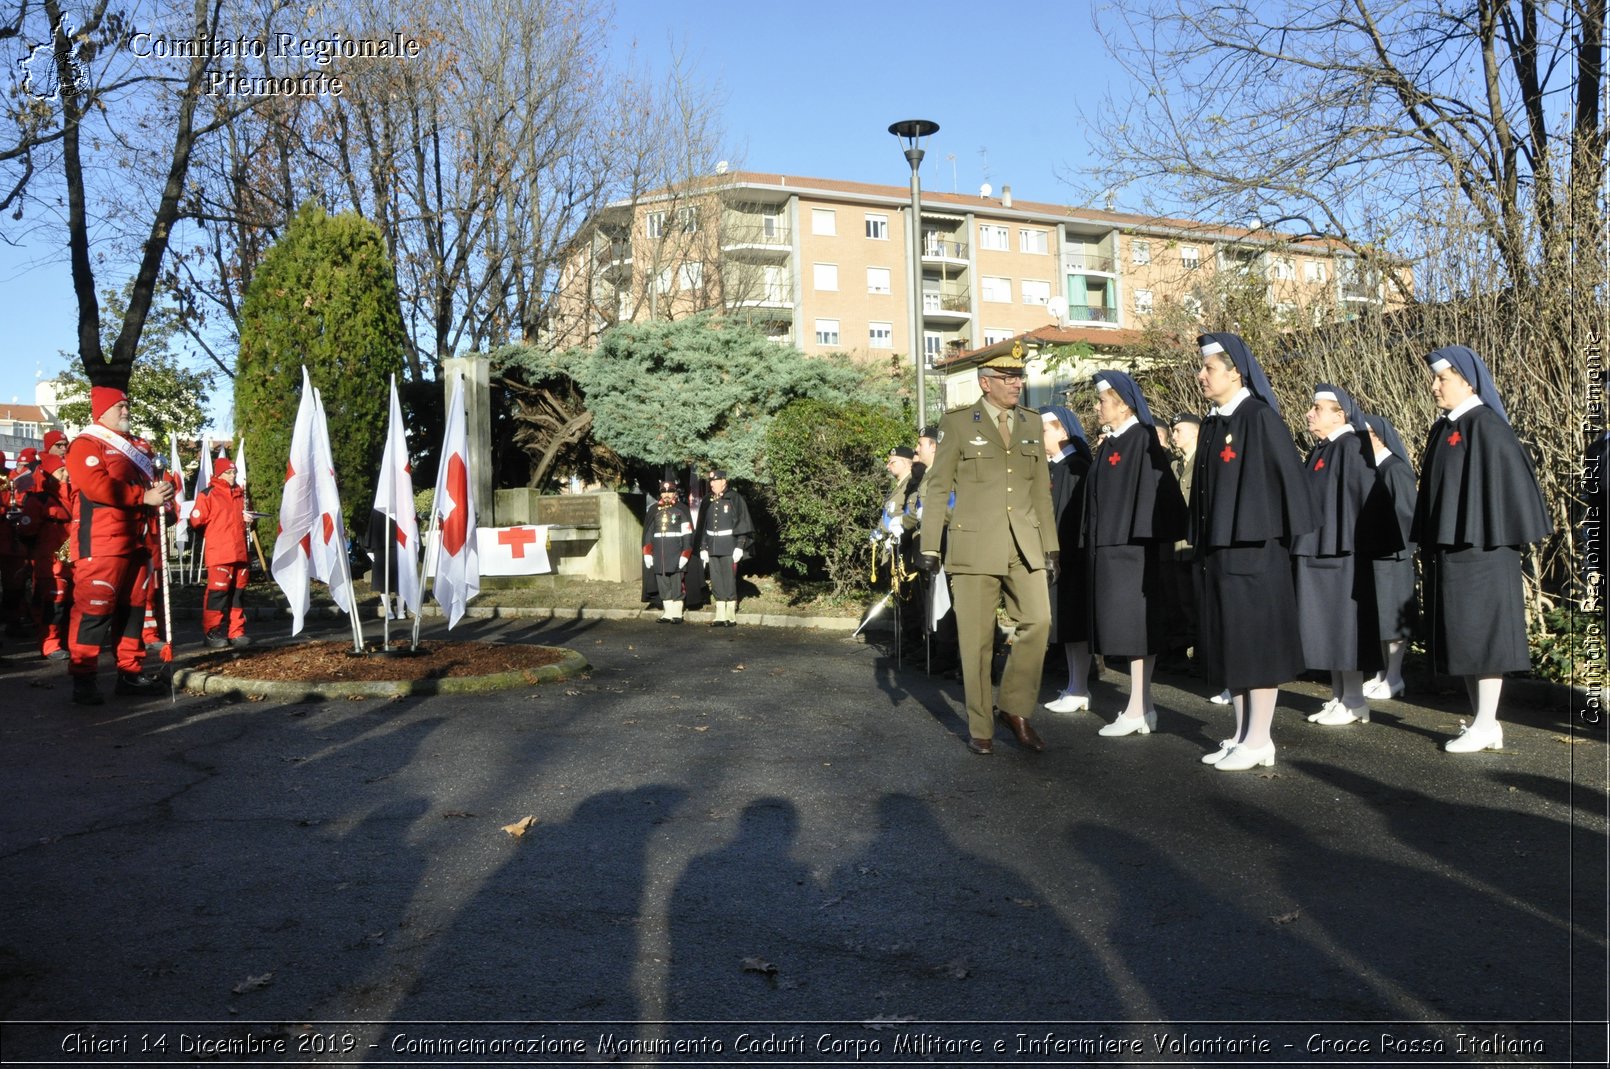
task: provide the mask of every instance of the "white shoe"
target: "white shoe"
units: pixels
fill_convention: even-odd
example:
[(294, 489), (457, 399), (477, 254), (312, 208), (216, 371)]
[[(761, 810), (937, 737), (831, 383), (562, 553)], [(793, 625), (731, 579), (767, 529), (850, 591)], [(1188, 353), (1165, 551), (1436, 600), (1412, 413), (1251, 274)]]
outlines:
[(1201, 760), (1203, 764), (1216, 765), (1234, 749), (1236, 744), (1234, 739), (1227, 739), (1222, 741), (1218, 750), (1202, 756)]
[(1461, 734), (1445, 743), (1444, 750), (1453, 753), (1467, 753), (1488, 750), (1501, 750), (1503, 746), (1502, 729), (1496, 721), (1485, 727), (1467, 726), (1461, 720)]
[(1370, 710), (1366, 704), (1355, 709), (1347, 706), (1339, 701), (1334, 701), (1329, 709), (1310, 717), (1311, 721), (1324, 726), (1340, 726), (1357, 722), (1368, 723), (1370, 719)]
[(1111, 737), (1124, 736), (1131, 734), (1150, 734), (1156, 727), (1156, 710), (1148, 710), (1143, 716), (1137, 717), (1121, 715), (1112, 722), (1099, 729), (1098, 734)]
[(1232, 703), (1232, 695), (1230, 690), (1226, 689), (1220, 693), (1209, 698), (1210, 702), (1219, 705), (1228, 705)]
[(1088, 695), (1075, 695), (1064, 692), (1051, 702), (1045, 703), (1043, 707), (1049, 711), (1059, 713), (1070, 713), (1082, 710), (1088, 710), (1090, 702)]
[(1219, 771), (1242, 771), (1261, 766), (1267, 767), (1275, 764), (1275, 747), (1272, 742), (1260, 747), (1236, 746), (1214, 765)]
[(1340, 700), (1335, 697), (1326, 701), (1319, 710), (1308, 715), (1306, 719), (1310, 722), (1320, 722), (1321, 718), (1328, 716), (1341, 706)]
[(1401, 681), (1395, 684), (1389, 684), (1385, 679), (1367, 681), (1363, 687), (1363, 696), (1370, 700), (1389, 700), (1403, 695), (1405, 691), (1405, 686)]

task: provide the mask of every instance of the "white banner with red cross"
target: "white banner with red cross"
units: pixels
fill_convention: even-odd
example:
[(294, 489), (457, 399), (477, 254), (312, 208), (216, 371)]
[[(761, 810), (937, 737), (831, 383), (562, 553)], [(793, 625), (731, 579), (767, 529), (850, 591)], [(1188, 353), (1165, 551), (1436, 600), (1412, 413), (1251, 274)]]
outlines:
[[(479, 575), (484, 576), (509, 576), (547, 574), (554, 571), (548, 551), (548, 525), (527, 525), (501, 528), (478, 527), (475, 532), (479, 561)], [(435, 560), (434, 554), (427, 552), (426, 561)]]

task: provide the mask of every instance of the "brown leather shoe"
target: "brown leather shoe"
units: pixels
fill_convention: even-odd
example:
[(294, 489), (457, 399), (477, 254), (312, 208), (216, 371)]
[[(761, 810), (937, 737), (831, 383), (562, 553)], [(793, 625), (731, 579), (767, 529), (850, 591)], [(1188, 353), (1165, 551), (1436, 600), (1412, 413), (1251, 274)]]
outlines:
[(1022, 747), (1037, 753), (1045, 751), (1046, 745), (1026, 718), (1008, 713), (997, 708), (996, 712), (997, 718), (1011, 730)]
[(975, 754), (987, 756), (993, 754), (993, 744), (991, 739), (970, 738), (968, 744), (969, 750)]

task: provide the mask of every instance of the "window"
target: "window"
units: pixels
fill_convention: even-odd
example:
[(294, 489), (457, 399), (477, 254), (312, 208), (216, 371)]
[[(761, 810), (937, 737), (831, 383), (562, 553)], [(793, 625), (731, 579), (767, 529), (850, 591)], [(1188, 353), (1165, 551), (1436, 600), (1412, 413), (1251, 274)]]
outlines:
[(1304, 273), (1305, 281), (1311, 283), (1324, 283), (1326, 279), (1326, 272), (1324, 262), (1309, 261), (1304, 264)]
[(865, 219), (865, 234), (868, 239), (879, 240), (888, 240), (888, 216), (880, 214), (866, 214)]
[(979, 227), (979, 240), (981, 249), (997, 251), (1009, 251), (1009, 229), (1005, 226), (984, 224)]
[(828, 264), (818, 263), (813, 265), (814, 289), (821, 291), (836, 291), (838, 287), (838, 269), (836, 264)]
[(815, 324), (815, 339), (817, 345), (838, 345), (840, 337), (840, 325), (838, 319), (816, 319)]
[(679, 284), (681, 289), (688, 290), (698, 290), (702, 284), (702, 272), (703, 264), (699, 262), (689, 262), (681, 265), (679, 272)]
[(1149, 240), (1131, 240), (1131, 256), (1133, 264), (1149, 264), (1151, 260), (1151, 253)]
[(870, 267), (866, 269), (867, 291), (872, 294), (891, 294), (891, 271), (887, 268)]
[(675, 268), (668, 266), (656, 274), (654, 284), (655, 293), (662, 295), (671, 292)]
[(1295, 280), (1297, 276), (1294, 264), (1289, 258), (1279, 257), (1272, 260), (1272, 277), (1277, 280), (1283, 280), (1290, 281)]
[(1024, 305), (1046, 305), (1050, 298), (1050, 283), (1045, 281), (1023, 280), (1021, 286)]
[(982, 276), (980, 282), (981, 301), (1010, 303), (1012, 299), (1010, 280), (1002, 277)]
[(1011, 339), (1015, 334), (1012, 330), (1003, 328), (985, 328), (983, 335), (983, 345), (988, 346)]
[(869, 322), (869, 340), (868, 344), (870, 349), (892, 349), (892, 324), (885, 322)]
[(647, 238), (656, 239), (663, 237), (667, 213), (662, 211), (648, 213), (645, 217), (645, 230)]
[(943, 337), (939, 332), (924, 332), (924, 353), (930, 360), (942, 356), (944, 349)]
[(697, 206), (687, 206), (678, 209), (678, 221), (684, 233), (697, 233), (699, 216)]
[(1048, 234), (1045, 230), (1025, 229), (1020, 229), (1020, 252), (1034, 254), (1048, 254)]
[(1153, 308), (1153, 292), (1149, 289), (1135, 289), (1134, 294), (1134, 310), (1138, 313), (1150, 313)]
[(1180, 246), (1180, 256), (1183, 266), (1188, 270), (1196, 270), (1200, 265), (1200, 253), (1199, 248), (1193, 245)]
[(836, 236), (836, 212), (831, 209), (812, 209), (811, 217), (812, 233), (815, 235)]

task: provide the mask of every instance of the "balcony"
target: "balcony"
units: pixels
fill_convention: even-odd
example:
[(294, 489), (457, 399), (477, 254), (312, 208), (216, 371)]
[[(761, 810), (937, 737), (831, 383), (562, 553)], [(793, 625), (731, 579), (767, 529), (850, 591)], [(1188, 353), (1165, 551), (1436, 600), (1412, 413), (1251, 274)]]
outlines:
[(721, 251), (725, 254), (742, 257), (764, 259), (785, 259), (792, 253), (791, 230), (777, 221), (748, 221), (726, 225), (721, 233)]
[(1079, 253), (1065, 253), (1063, 259), (1063, 269), (1065, 273), (1097, 273), (1111, 275), (1116, 274), (1116, 262), (1114, 257)]
[(1084, 305), (1070, 305), (1068, 309), (1068, 321), (1078, 323), (1095, 323), (1116, 325), (1118, 321), (1118, 309), (1113, 307)]
[(950, 322), (964, 322), (971, 319), (971, 303), (966, 291), (959, 288), (947, 288), (936, 291), (928, 290), (923, 293), (923, 319)]
[(935, 234), (924, 234), (922, 257), (925, 264), (939, 264), (964, 267), (968, 264), (969, 248), (968, 244)]
[(628, 239), (608, 242), (598, 242), (594, 248), (595, 262), (599, 273), (607, 278), (630, 277), (633, 260), (633, 247)]

